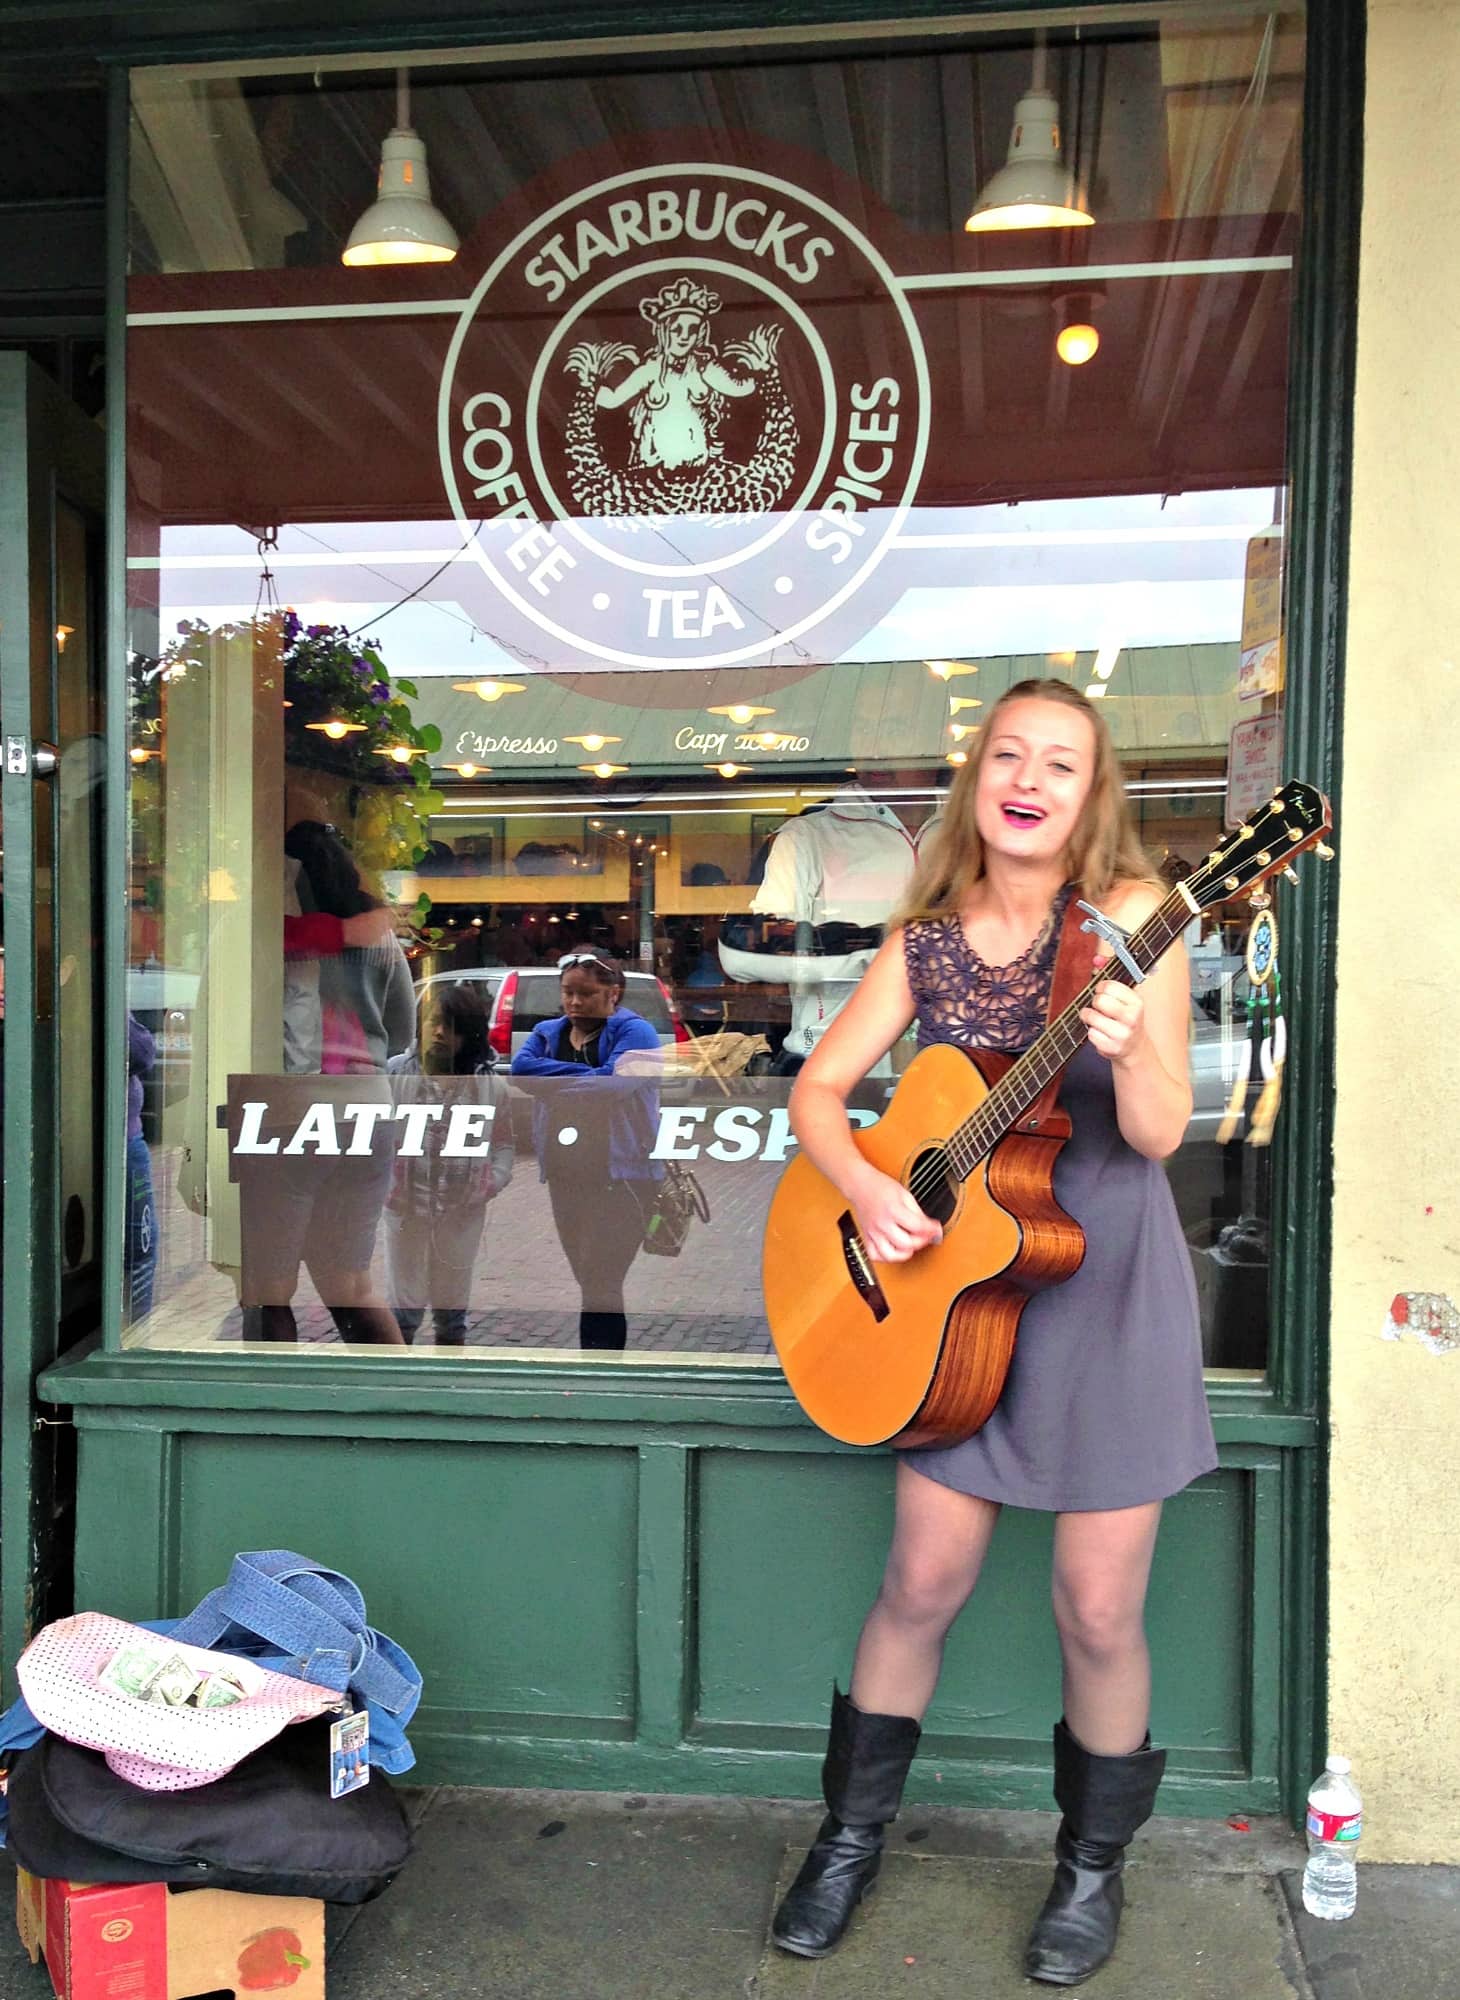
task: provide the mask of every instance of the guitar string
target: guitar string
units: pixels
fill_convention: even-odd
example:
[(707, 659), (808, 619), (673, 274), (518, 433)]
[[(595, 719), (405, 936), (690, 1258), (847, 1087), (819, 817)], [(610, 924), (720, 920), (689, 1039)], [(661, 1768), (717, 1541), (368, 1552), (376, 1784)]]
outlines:
[[(943, 1146), (924, 1158), (907, 1185), (919, 1201), (946, 1185), (949, 1166), (964, 1181), (1033, 1104), (1061, 1066), (1077, 1052), (1089, 1033), (1077, 1015), (1088, 1004), (1098, 983), (1134, 984), (1127, 969), (1114, 959), (1047, 1028)], [(1181, 892), (1175, 888), (1130, 938), (1127, 948), (1146, 971), (1178, 937), (1193, 914)], [(1230, 865), (1230, 841), (1185, 877), (1183, 887), (1194, 896)], [(1255, 825), (1246, 825), (1238, 838), (1257, 840), (1257, 830), (1276, 809), (1271, 804)], [(1045, 1070), (1040, 1070), (1056, 1044), (1068, 1036), (1071, 1045)], [(1147, 933), (1164, 932), (1159, 942)]]
[[(1088, 1030), (1078, 1017), (1100, 983), (1133, 984), (1129, 972), (1116, 959), (1095, 978), (1091, 980), (1010, 1069), (979, 1106), (931, 1157), (926, 1157), (907, 1184), (917, 1200), (935, 1191), (947, 1178), (946, 1169), (935, 1164), (941, 1156), (963, 1181), (1007, 1131), (1031, 1108), (1051, 1080), (1087, 1038)], [(1174, 893), (1132, 935), (1127, 947), (1144, 971), (1173, 943), (1190, 916), (1183, 899)], [(1173, 928), (1169, 912), (1174, 903), (1182, 916)]]

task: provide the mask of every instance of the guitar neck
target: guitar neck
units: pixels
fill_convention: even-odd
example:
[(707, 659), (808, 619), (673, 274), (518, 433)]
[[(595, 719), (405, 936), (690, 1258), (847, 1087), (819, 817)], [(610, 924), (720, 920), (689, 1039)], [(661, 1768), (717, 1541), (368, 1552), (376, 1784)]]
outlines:
[[(1086, 1040), (1088, 1031), (1078, 1015), (1089, 1005), (1096, 983), (1136, 984), (1130, 972), (1118, 958), (1111, 958), (1005, 1075), (972, 1116), (959, 1127), (944, 1149), (960, 1179), (967, 1178), (998, 1142), (1028, 1114), (1051, 1081), (1062, 1070)], [(1189, 924), (1193, 908), (1175, 889), (1127, 940), (1127, 951), (1142, 975), (1149, 971)]]

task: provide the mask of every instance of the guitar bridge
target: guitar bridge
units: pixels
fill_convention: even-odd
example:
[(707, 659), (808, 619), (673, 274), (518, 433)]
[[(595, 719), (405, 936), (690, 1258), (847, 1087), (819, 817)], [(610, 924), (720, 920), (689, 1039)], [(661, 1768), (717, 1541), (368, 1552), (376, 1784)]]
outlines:
[(850, 1212), (844, 1212), (839, 1221), (844, 1256), (852, 1283), (872, 1312), (875, 1320), (879, 1322), (889, 1317), (890, 1308), (876, 1276), (870, 1259), (857, 1231), (855, 1220)]

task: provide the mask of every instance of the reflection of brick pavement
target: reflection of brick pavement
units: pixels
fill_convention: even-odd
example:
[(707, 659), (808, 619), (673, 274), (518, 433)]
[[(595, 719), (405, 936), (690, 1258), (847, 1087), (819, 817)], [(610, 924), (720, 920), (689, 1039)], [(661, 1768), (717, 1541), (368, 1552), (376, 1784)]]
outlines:
[[(725, 1163), (704, 1158), (692, 1163), (712, 1210), (709, 1224), (695, 1223), (679, 1258), (637, 1256), (626, 1289), (630, 1351), (769, 1355), (772, 1347), (761, 1304), (760, 1249), (764, 1218), (781, 1166), (767, 1162)], [(472, 1279), (467, 1338), (473, 1347), (577, 1348), (578, 1292), (556, 1234), (548, 1197), (531, 1152), (522, 1152), (509, 1187), (491, 1204)], [(201, 1260), (202, 1234), (199, 1223), (176, 1199), (170, 1162), (159, 1156), (156, 1168), (162, 1229), (162, 1260), (156, 1298), (177, 1330), (170, 1335), (159, 1322), (154, 1335), (160, 1346), (239, 1339), (242, 1322), (227, 1282)], [(339, 1336), (305, 1276), (294, 1306), (303, 1342), (336, 1342)], [(385, 1296), (384, 1256), (378, 1240), (373, 1268)], [(432, 1339), (429, 1318), (419, 1336), (423, 1345)]]

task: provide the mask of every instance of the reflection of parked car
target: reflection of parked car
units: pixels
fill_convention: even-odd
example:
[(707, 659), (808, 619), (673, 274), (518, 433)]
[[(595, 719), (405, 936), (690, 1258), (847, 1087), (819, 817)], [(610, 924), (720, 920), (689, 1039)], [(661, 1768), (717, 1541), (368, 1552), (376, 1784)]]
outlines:
[(191, 1060), (191, 1030), (200, 981), (198, 974), (155, 967), (135, 967), (128, 970), (128, 1007), (155, 1040), (156, 1052), (153, 1070), (143, 1080), (143, 1132), (151, 1144), (159, 1140), (162, 1109), (186, 1095), (189, 1087)]
[[(1228, 962), (1233, 967), (1192, 995), (1190, 1061), (1193, 1090), (1193, 1115), (1186, 1134), (1187, 1141), (1213, 1139), (1226, 1109), (1249, 1035), (1248, 1013), (1251, 985), (1240, 957)], [(1260, 1087), (1262, 1077), (1253, 1075), (1252, 1088)]]
[[(434, 975), (417, 988), (418, 1001), (424, 1001), (432, 986), (468, 980), (481, 986), (489, 1014), (489, 1042), (495, 1061), (505, 1069), (535, 1027), (562, 1014), (560, 974), (552, 968), (464, 967)], [(624, 1004), (645, 1018), (655, 1028), (662, 1046), (690, 1039), (666, 985), (650, 972), (627, 971)]]

